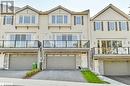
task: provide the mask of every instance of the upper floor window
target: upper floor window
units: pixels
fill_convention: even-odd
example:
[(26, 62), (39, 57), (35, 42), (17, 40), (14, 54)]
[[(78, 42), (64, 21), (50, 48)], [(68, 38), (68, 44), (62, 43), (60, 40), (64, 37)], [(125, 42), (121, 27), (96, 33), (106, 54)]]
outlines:
[(32, 40), (32, 35), (30, 34), (12, 34), (11, 33), (10, 38), (9, 40), (13, 40), (20, 41)]
[(111, 21), (109, 22), (108, 23), (108, 31), (116, 31), (117, 29), (117, 22)]
[(13, 25), (13, 16), (4, 16), (3, 24), (6, 25)]
[(83, 20), (83, 16), (74, 16), (74, 25), (83, 25), (84, 24)]
[(53, 15), (52, 18), (52, 24), (67, 24), (68, 22), (68, 16), (64, 15)]
[(35, 24), (36, 22), (36, 17), (34, 16), (20, 16), (19, 19), (19, 24)]
[(94, 30), (97, 31), (103, 31), (103, 22), (99, 21), (95, 21), (97, 22), (94, 22)]
[(119, 27), (120, 31), (127, 31), (128, 29), (128, 22), (124, 21), (120, 22), (119, 23)]

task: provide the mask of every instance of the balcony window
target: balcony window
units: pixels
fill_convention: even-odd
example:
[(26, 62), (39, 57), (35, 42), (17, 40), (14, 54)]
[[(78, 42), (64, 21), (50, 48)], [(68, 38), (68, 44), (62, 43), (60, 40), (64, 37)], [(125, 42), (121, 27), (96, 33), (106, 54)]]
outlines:
[(68, 22), (68, 16), (64, 15), (52, 15), (52, 24), (67, 24)]
[(97, 31), (103, 31), (103, 22), (99, 21), (95, 21), (97, 22), (94, 22), (94, 30)]
[(117, 22), (111, 21), (109, 22), (108, 23), (108, 31), (116, 31), (117, 29)]
[(6, 25), (13, 25), (13, 16), (4, 16), (3, 24)]
[(127, 22), (123, 21), (118, 23), (120, 24), (119, 25), (120, 31), (127, 31), (128, 30), (128, 26)]

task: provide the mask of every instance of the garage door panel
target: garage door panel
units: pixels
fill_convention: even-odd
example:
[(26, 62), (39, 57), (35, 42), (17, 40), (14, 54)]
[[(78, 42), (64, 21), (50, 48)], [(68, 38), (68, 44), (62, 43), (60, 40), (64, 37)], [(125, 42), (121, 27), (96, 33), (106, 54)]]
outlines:
[(128, 66), (130, 66), (130, 62), (122, 61), (105, 61), (104, 64), (104, 74), (107, 75), (129, 75), (130, 74), (129, 71), (130, 67)]
[(11, 55), (10, 58), (10, 66), (9, 64), (10, 68), (10, 69), (17, 70), (27, 70), (32, 68), (32, 64), (33, 62), (37, 62), (37, 55)]
[(73, 56), (48, 56), (47, 59), (47, 69), (75, 69), (76, 67), (75, 68), (76, 64), (76, 58)]

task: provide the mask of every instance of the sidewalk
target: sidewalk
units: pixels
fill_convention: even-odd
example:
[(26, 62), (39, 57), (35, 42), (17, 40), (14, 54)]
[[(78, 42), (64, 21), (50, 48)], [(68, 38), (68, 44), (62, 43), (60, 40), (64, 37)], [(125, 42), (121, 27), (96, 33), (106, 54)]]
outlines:
[(102, 80), (106, 81), (113, 85), (120, 86), (128, 86), (125, 84), (117, 81), (104, 76), (99, 76)]
[(18, 85), (27, 86), (116, 86), (118, 85), (104, 84), (98, 84), (86, 83), (76, 82), (72, 82), (58, 81), (43, 80), (38, 80), (26, 79), (22, 79), (8, 78), (0, 78), (0, 84), (1, 82), (0, 86), (2, 83), (6, 84), (6, 82), (8, 86), (9, 84), (13, 86), (14, 85), (20, 86)]

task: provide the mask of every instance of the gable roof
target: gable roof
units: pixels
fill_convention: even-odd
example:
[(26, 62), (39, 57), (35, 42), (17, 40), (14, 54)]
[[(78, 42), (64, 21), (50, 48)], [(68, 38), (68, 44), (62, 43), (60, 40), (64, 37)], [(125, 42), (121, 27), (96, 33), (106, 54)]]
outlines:
[(87, 10), (80, 12), (75, 12), (63, 7), (63, 6), (60, 5), (48, 11), (41, 13), (44, 14), (48, 14), (59, 9), (61, 9), (71, 14), (88, 14), (89, 12), (89, 10)]
[(28, 5), (27, 5), (22, 8), (16, 11), (15, 13), (18, 13), (26, 9), (29, 9), (39, 14), (41, 12), (36, 9)]
[(110, 4), (102, 10), (92, 17), (91, 16), (91, 20), (93, 20), (104, 12), (110, 8), (112, 9), (127, 19), (129, 19), (129, 16), (118, 8), (113, 5), (114, 4)]

